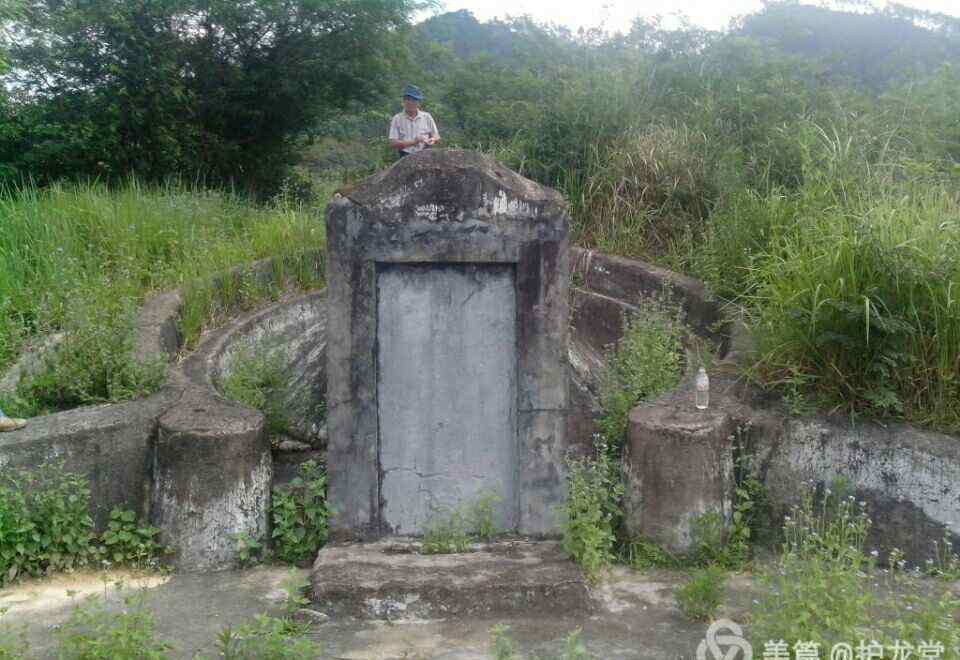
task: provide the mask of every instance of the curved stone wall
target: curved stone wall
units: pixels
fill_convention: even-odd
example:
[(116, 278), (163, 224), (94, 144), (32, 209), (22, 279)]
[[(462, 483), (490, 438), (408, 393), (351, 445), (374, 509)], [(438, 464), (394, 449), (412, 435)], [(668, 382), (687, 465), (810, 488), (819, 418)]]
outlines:
[[(667, 291), (684, 306), (692, 332), (720, 343), (721, 362), (712, 374), (710, 416), (692, 411), (691, 379), (687, 377), (675, 391), (636, 407), (632, 413), (626, 504), (630, 529), (671, 545), (682, 544), (690, 516), (710, 509), (729, 514), (738, 465), (751, 465), (765, 485), (775, 525), (796, 496), (800, 479), (823, 486), (838, 476), (846, 480), (856, 497), (868, 502), (875, 525), (871, 544), (882, 552), (897, 546), (918, 564), (933, 555), (932, 541), (960, 534), (960, 439), (902, 425), (852, 424), (847, 420), (792, 416), (736, 378), (736, 364), (750, 354), (749, 338), (739, 321), (727, 319), (697, 281), (634, 261), (576, 249), (572, 250), (571, 326), (569, 347), (571, 402), (567, 433), (574, 453), (589, 454), (599, 412), (596, 395), (606, 351), (621, 335), (624, 314), (636, 312), (641, 296)], [(91, 480), (93, 518), (102, 529), (114, 505), (133, 509), (162, 528), (162, 541), (178, 551), (173, 564), (187, 570), (223, 568), (233, 565), (233, 535), (242, 532), (261, 539), (267, 532), (266, 508), (271, 484), (286, 479), (299, 460), (323, 457), (322, 406), (325, 391), (326, 297), (320, 291), (290, 296), (243, 315), (205, 336), (197, 350), (170, 371), (167, 383), (157, 394), (139, 401), (88, 407), (33, 419), (25, 430), (0, 435), (0, 468), (36, 465), (54, 459)], [(246, 349), (275, 353), (290, 376), (286, 399), (296, 421), (291, 434), (313, 446), (300, 454), (272, 456), (261, 414), (224, 401), (216, 386), (230, 373), (239, 354)], [(140, 317), (154, 319), (141, 325), (143, 355), (158, 350), (173, 356), (181, 347), (175, 329), (180, 297), (174, 291), (149, 301)], [(261, 261), (263, 272), (274, 265)]]
[[(91, 489), (91, 514), (98, 529), (105, 528), (113, 507), (127, 507), (160, 529), (160, 542), (173, 550), (172, 563), (182, 570), (208, 570), (232, 567), (235, 563), (235, 536), (241, 533), (258, 540), (267, 537), (269, 493), (273, 478), (273, 461), (262, 414), (224, 400), (218, 395), (206, 371), (189, 369), (207, 354), (219, 355), (217, 340), (257, 333), (257, 319), (270, 319), (270, 310), (286, 307), (321, 311), (301, 316), (315, 321), (325, 315), (322, 293), (295, 297), (248, 315), (205, 337), (193, 358), (170, 368), (165, 385), (156, 394), (137, 401), (84, 407), (31, 419), (26, 429), (0, 435), (0, 468), (27, 468), (53, 461), (62, 462), (66, 470), (87, 476)], [(182, 348), (177, 326), (181, 304), (180, 292), (174, 291), (147, 298), (138, 316), (136, 343), (139, 359), (152, 359), (160, 354), (171, 360)], [(323, 274), (323, 253), (310, 250), (297, 258), (266, 259), (228, 271), (212, 279), (214, 288), (228, 280), (270, 283), (278, 269), (306, 268), (317, 278)], [(15, 387), (18, 379), (42, 362), (42, 353), (24, 357), (3, 381)], [(299, 396), (290, 405), (302, 404), (308, 396), (322, 395), (322, 385), (294, 387)], [(312, 357), (302, 353), (290, 356), (290, 363)], [(295, 334), (304, 327), (295, 323), (287, 331)], [(315, 374), (322, 384), (322, 371)], [(322, 335), (322, 326), (313, 328)], [(55, 342), (45, 343), (48, 350)]]

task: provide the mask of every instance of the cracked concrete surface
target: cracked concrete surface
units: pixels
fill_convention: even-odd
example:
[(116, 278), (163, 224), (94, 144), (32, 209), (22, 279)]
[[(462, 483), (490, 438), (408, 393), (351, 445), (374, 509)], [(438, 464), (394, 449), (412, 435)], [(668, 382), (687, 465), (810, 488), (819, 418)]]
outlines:
[[(319, 657), (328, 660), (486, 660), (490, 659), (490, 629), (497, 624), (507, 624), (524, 657), (558, 658), (567, 635), (578, 628), (593, 659), (614, 660), (693, 658), (707, 625), (686, 621), (673, 604), (672, 590), (686, 579), (683, 573), (664, 571), (642, 573), (619, 567), (589, 594), (594, 606), (591, 612), (569, 612), (559, 608), (534, 616), (526, 613), (483, 615), (463, 620), (417, 619), (372, 622), (340, 617), (313, 628), (309, 635), (324, 651)], [(77, 597), (104, 593), (104, 582), (119, 579), (144, 594), (145, 603), (155, 616), (158, 636), (174, 644), (173, 658), (217, 657), (215, 637), (226, 625), (237, 626), (264, 612), (280, 613), (284, 593), (281, 588), (291, 575), (286, 567), (263, 566), (241, 571), (229, 571), (212, 574), (138, 575), (123, 571), (78, 573), (31, 581), (0, 591), (0, 607), (10, 608), (1, 624), (27, 627), (32, 650), (39, 657), (52, 657), (54, 644), (53, 629), (67, 619), (72, 604), (66, 590), (77, 591)], [(732, 577), (722, 615), (741, 621), (754, 587), (750, 576)], [(305, 579), (305, 571), (294, 571), (294, 579)], [(113, 607), (120, 607), (116, 594), (110, 596)]]

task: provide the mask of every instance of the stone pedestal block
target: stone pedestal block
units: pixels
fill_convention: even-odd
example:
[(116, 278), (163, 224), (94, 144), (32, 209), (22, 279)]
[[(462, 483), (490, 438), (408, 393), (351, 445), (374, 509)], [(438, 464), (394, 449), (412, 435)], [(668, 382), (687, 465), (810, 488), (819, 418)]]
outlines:
[(190, 571), (225, 569), (235, 566), (236, 535), (243, 534), (262, 541), (267, 533), (272, 464), (269, 442), (264, 431), (264, 417), (258, 412), (236, 406), (202, 393), (187, 391), (179, 403), (160, 418), (154, 472), (154, 490), (151, 515), (153, 524), (160, 529), (160, 542), (173, 550), (172, 562), (178, 569)]
[(681, 390), (675, 394), (637, 407), (631, 412), (627, 450), (624, 460), (626, 483), (625, 505), (626, 527), (630, 534), (646, 537), (673, 553), (685, 554), (692, 550), (696, 541), (694, 530), (697, 519), (712, 512), (719, 514), (718, 522), (725, 526), (731, 515), (733, 490), (733, 440), (736, 424), (729, 414), (717, 409), (697, 410), (693, 404), (693, 392)]

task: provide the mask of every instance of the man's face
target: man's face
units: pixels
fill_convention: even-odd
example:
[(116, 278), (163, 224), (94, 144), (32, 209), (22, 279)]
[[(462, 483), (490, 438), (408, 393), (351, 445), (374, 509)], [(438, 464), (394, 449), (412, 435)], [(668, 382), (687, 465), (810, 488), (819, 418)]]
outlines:
[(419, 102), (414, 99), (410, 97), (404, 96), (402, 100), (403, 105), (405, 112), (412, 115), (417, 113), (419, 105)]

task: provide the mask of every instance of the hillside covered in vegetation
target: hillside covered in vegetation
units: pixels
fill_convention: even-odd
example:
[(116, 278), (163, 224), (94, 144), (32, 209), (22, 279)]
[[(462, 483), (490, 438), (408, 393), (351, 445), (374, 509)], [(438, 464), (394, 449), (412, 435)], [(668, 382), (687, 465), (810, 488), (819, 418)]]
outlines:
[[(316, 179), (358, 178), (392, 161), (384, 133), (404, 82), (420, 84), (447, 145), (481, 149), (533, 179), (560, 189), (569, 200), (575, 240), (583, 246), (644, 259), (704, 279), (717, 296), (743, 306), (760, 349), (750, 376), (788, 396), (796, 405), (915, 422), (946, 430), (960, 431), (960, 29), (960, 19), (901, 7), (835, 9), (778, 1), (718, 32), (656, 20), (637, 20), (627, 33), (571, 32), (524, 18), (483, 23), (466, 11), (439, 14), (414, 25), (420, 4), (403, 0), (316, 0), (220, 2), (117, 0), (94, 3), (6, 0), (6, 92), (0, 101), (0, 175), (10, 187), (0, 211), (0, 222), (17, 230), (0, 232), (0, 361), (9, 361), (27, 338), (63, 328), (75, 289), (85, 293), (122, 279), (131, 296), (178, 282), (197, 269), (172, 264), (205, 262), (179, 230), (141, 241), (99, 241), (96, 259), (84, 261), (85, 239), (77, 234), (69, 281), (51, 291), (53, 240), (71, 218), (113, 214), (133, 203), (124, 183), (133, 174), (142, 182), (137, 203), (153, 208), (151, 186), (177, 177), (201, 188), (231, 189), (248, 204), (323, 204)], [(62, 187), (51, 193), (18, 190), (26, 182), (43, 187), (64, 180), (103, 182), (95, 204), (85, 188), (76, 204)], [(229, 222), (231, 203), (209, 207), (221, 220), (202, 223), (215, 237)], [(287, 245), (290, 237), (272, 238), (258, 229), (260, 244)], [(167, 188), (155, 194), (178, 209), (183, 202)], [(131, 247), (137, 248), (137, 268), (121, 267)], [(249, 227), (287, 226), (273, 219)], [(170, 277), (154, 275), (154, 259)]]

